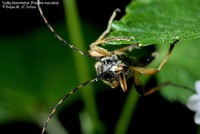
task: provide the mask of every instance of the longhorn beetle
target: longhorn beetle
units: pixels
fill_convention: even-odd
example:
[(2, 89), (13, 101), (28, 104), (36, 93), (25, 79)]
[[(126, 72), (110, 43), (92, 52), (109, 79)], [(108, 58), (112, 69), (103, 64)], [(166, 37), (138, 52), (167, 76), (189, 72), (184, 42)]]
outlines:
[(156, 91), (165, 86), (169, 85), (173, 85), (174, 84), (169, 82), (161, 83), (161, 84), (157, 86), (152, 88), (146, 92), (141, 85), (138, 76), (140, 74), (147, 74), (151, 75), (155, 74), (160, 71), (168, 59), (175, 45), (178, 41), (179, 40), (176, 40), (172, 43), (171, 43), (168, 51), (162, 62), (160, 64), (158, 68), (145, 68), (145, 66), (149, 64), (155, 57), (153, 54), (146, 60), (149, 61), (145, 65), (141, 66), (138, 63), (141, 61), (130, 57), (126, 54), (127, 51), (131, 51), (134, 49), (140, 47), (136, 44), (130, 45), (113, 51), (109, 51), (105, 48), (98, 46), (111, 40), (128, 40), (128, 38), (124, 37), (106, 38), (106, 37), (110, 32), (112, 23), (116, 15), (116, 14), (121, 11), (118, 9), (114, 10), (109, 20), (107, 28), (97, 40), (90, 45), (90, 48), (89, 53), (86, 53), (77, 49), (76, 47), (70, 44), (61, 37), (54, 29), (47, 20), (43, 13), (43, 12), (40, 5), (40, 0), (37, 0), (37, 3), (40, 14), (43, 19), (45, 23), (53, 34), (59, 40), (65, 45), (74, 50), (82, 55), (93, 59), (96, 60), (95, 68), (97, 73), (96, 77), (90, 80), (85, 82), (73, 89), (60, 100), (55, 106), (46, 121), (44, 125), (42, 130), (42, 134), (44, 133), (50, 120), (58, 108), (63, 102), (64, 100), (79, 89), (91, 83), (101, 80), (112, 88), (116, 88), (120, 85), (123, 91), (127, 91), (127, 80), (131, 77), (133, 77), (135, 86), (137, 91), (143, 95), (145, 96), (150, 94)]

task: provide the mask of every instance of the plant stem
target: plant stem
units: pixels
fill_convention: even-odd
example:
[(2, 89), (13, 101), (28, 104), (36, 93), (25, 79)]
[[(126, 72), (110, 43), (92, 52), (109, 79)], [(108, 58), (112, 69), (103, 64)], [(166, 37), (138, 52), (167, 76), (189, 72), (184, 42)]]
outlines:
[[(63, 1), (64, 5), (65, 12), (68, 32), (72, 43), (76, 45), (80, 50), (85, 50), (84, 42), (84, 38), (82, 33), (81, 28), (79, 17), (76, 5), (76, 0), (65, 0), (67, 1)], [(85, 90), (80, 90), (82, 99), (87, 112), (88, 112), (92, 120), (93, 128), (96, 132), (97, 129), (100, 129), (101, 124), (99, 120), (98, 113), (95, 100), (94, 93), (93, 89), (91, 84), (86, 86), (88, 90), (84, 89)], [(85, 57), (81, 55), (74, 52), (74, 61), (76, 66), (75, 66), (78, 76), (78, 80), (81, 82), (79, 83), (84, 82), (87, 80), (91, 79), (93, 77), (90, 77), (90, 71), (88, 67), (88, 63), (86, 59), (88, 57)]]
[(121, 116), (120, 116), (116, 126), (115, 129), (115, 134), (126, 134), (126, 132), (129, 126), (130, 121), (135, 109), (139, 96), (136, 91), (135, 89), (131, 89), (128, 95), (127, 100), (126, 99), (125, 105), (121, 113)]

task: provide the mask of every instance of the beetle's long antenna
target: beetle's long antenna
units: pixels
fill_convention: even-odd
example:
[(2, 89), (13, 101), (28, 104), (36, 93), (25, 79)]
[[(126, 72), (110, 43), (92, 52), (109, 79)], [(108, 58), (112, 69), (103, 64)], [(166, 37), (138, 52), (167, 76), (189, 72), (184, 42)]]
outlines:
[(91, 80), (85, 82), (73, 89), (68, 93), (64, 96), (63, 97), (55, 106), (52, 111), (49, 115), (43, 127), (41, 134), (45, 134), (44, 133), (52, 117), (57, 110), (60, 105), (71, 95), (79, 89), (87, 85), (88, 84), (93, 83), (91, 82), (95, 82), (99, 80), (99, 76), (97, 76), (97, 77)]
[(58, 39), (65, 45), (76, 51), (82, 55), (86, 56), (87, 57), (95, 59), (95, 58), (82, 51), (81, 51), (74, 46), (69, 43), (62, 38), (54, 29), (51, 25), (47, 20), (43, 13), (43, 12), (40, 5), (40, 0), (37, 0), (37, 4), (40, 14), (43, 19), (45, 23), (53, 34), (54, 34), (54, 36)]

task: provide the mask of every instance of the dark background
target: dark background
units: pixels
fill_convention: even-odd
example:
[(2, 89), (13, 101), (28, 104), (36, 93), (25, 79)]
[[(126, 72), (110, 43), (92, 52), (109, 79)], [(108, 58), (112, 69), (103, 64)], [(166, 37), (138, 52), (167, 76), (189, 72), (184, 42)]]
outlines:
[[(178, 103), (171, 103), (162, 98), (158, 92), (148, 97), (141, 97), (137, 105), (135, 113), (133, 115), (128, 131), (128, 133), (141, 134), (152, 133), (156, 134), (157, 133), (179, 134), (177, 133), (185, 134), (190, 134), (195, 133), (197, 128), (193, 123), (193, 119), (194, 113), (190, 111), (184, 106)], [(6, 10), (1, 8), (0, 15), (1, 20), (0, 23), (0, 34), (1, 38), (4, 37), (14, 36), (20, 34), (25, 35), (35, 29), (43, 26), (44, 23), (37, 9), (25, 10)], [(119, 19), (125, 13), (124, 10), (125, 6), (131, 1), (129, 0), (103, 0), (99, 1), (89, 0), (77, 0), (78, 7), (81, 18), (82, 19), (88, 20), (98, 27), (102, 31), (104, 30), (107, 24), (108, 19), (115, 8), (119, 8), (122, 9), (122, 13), (116, 17)], [(109, 134), (113, 133), (114, 127), (124, 103), (126, 96), (119, 88), (115, 90), (107, 90), (107, 92), (101, 93), (97, 95), (98, 108), (99, 110), (101, 120), (104, 122), (107, 128), (107, 133)], [(79, 125), (78, 117), (76, 113), (82, 108), (82, 102), (78, 100), (75, 104), (62, 110), (59, 117), (61, 121), (70, 133), (80, 133), (80, 130), (76, 127), (74, 127)], [(4, 133), (8, 134), (15, 133), (26, 134), (24, 133), (33, 134), (40, 133), (41, 129), (36, 126), (36, 125), (24, 122), (13, 122), (8, 124), (0, 125), (0, 133)], [(51, 24), (58, 22), (64, 21), (64, 13), (62, 3), (58, 6), (52, 7), (50, 11), (48, 8), (43, 7), (44, 12)], [(63, 119), (68, 118), (68, 121)]]

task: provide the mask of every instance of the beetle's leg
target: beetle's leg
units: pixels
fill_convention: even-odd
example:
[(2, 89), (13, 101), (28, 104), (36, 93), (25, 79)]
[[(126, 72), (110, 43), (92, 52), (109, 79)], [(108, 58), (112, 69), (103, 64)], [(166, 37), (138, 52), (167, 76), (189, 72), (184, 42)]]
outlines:
[(167, 61), (174, 47), (174, 45), (179, 41), (177, 40), (171, 44), (170, 43), (170, 47), (167, 54), (163, 60), (162, 61), (158, 68), (152, 68), (138, 67), (130, 66), (129, 68), (134, 71), (138, 72), (142, 74), (151, 74), (149, 75), (155, 74), (159, 71), (160, 71)]
[(163, 87), (170, 86), (176, 87), (179, 88), (184, 89), (193, 93), (195, 92), (193, 89), (187, 86), (181, 85), (168, 81), (162, 83), (156, 86), (151, 88), (147, 91), (144, 90), (144, 88), (141, 83), (138, 76), (139, 73), (138, 72), (134, 72), (134, 84), (136, 89), (138, 93), (144, 96), (150, 95), (151, 94), (163, 88)]
[(139, 73), (142, 74), (147, 74), (151, 75), (155, 74), (162, 69), (162, 68), (168, 59), (174, 47), (174, 45), (179, 41), (177, 40), (171, 44), (170, 43), (170, 47), (165, 57), (161, 63), (158, 68), (152, 68), (138, 67), (130, 66), (129, 68), (134, 71), (134, 83), (137, 91), (141, 94), (146, 95), (144, 96), (151, 94), (156, 91), (163, 87), (167, 86), (168, 85), (173, 85), (169, 82), (166, 82), (162, 83), (159, 85), (150, 89), (150, 90), (146, 92), (142, 86), (139, 79)]
[(121, 40), (126, 40), (131, 38), (124, 37), (104, 38), (110, 33), (112, 24), (117, 14), (117, 12), (120, 12), (120, 8), (119, 10), (118, 8), (114, 10), (110, 18), (106, 29), (95, 42), (93, 42), (90, 46), (89, 54), (92, 56), (96, 57), (105, 56), (111, 56), (112, 53), (107, 50), (104, 48), (98, 46), (98, 45), (103, 44), (110, 41)]
[(119, 55), (125, 53), (125, 51), (129, 51), (130, 52), (134, 49), (139, 49), (141, 48), (137, 45), (139, 44), (133, 44), (126, 46), (122, 48), (117, 49), (111, 52), (117, 55)]
[(133, 75), (134, 79), (134, 83), (136, 90), (140, 95), (145, 96), (149, 95), (157, 91), (163, 87), (168, 86), (166, 85), (170, 85), (166, 82), (162, 83), (159, 85), (151, 88), (147, 91), (145, 91), (145, 90), (139, 79), (139, 73), (138, 72), (134, 72), (134, 77)]
[(98, 39), (90, 45), (89, 55), (90, 53), (90, 55), (95, 57), (106, 56), (110, 56), (111, 54), (112, 53), (107, 50), (103, 48), (98, 46), (99, 45), (105, 43), (106, 41), (104, 38), (110, 33), (112, 24), (113, 21), (116, 16), (117, 12), (120, 12), (120, 9), (115, 9), (112, 14), (109, 20), (108, 25), (106, 29)]
[(114, 10), (108, 22), (107, 28), (106, 29), (97, 40), (97, 41), (100, 40), (104, 39), (109, 33), (110, 33), (112, 24), (117, 14), (117, 12), (121, 12), (119, 8), (118, 8)]
[(134, 72), (133, 79), (134, 77), (134, 85), (136, 90), (140, 95), (144, 95), (144, 91), (145, 92), (143, 87), (139, 79), (139, 73), (138, 72)]

